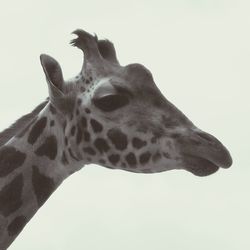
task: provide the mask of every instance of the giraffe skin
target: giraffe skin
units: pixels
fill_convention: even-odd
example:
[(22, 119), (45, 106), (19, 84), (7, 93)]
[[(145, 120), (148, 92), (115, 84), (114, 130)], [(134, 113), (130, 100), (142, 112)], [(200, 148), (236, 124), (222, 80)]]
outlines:
[(228, 151), (219, 140), (198, 128), (180, 111), (163, 96), (154, 82), (151, 72), (142, 65), (138, 64), (131, 64), (123, 67), (119, 64), (113, 44), (107, 40), (101, 40), (82, 30), (75, 30), (74, 34), (78, 36), (70, 42), (84, 52), (84, 62), (80, 73), (75, 77), (67, 81), (64, 80), (61, 68), (58, 62), (50, 56), (44, 54), (39, 57), (46, 77), (49, 91), (49, 99), (29, 114), (27, 119), (20, 119), (12, 128), (3, 132), (0, 146), (0, 250), (7, 249), (28, 222), (56, 189), (67, 177), (79, 170), (86, 164), (94, 163), (108, 168), (148, 174), (175, 169), (184, 169), (198, 176), (207, 176), (217, 171), (220, 167), (227, 168), (232, 165), (232, 159)]

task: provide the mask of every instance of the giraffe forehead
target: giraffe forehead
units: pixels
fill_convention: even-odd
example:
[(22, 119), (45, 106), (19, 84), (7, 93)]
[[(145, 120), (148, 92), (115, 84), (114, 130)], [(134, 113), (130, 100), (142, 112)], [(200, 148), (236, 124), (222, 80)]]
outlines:
[(92, 97), (93, 90), (95, 90), (99, 88), (103, 85), (109, 82), (109, 83), (124, 87), (134, 91), (138, 90), (140, 94), (143, 87), (143, 93), (149, 93), (153, 91), (156, 87), (155, 83), (154, 83), (152, 75), (150, 71), (142, 65), (138, 64), (131, 64), (125, 67), (115, 67), (115, 69), (111, 68), (112, 70), (105, 75), (99, 75), (97, 76), (91, 75), (91, 72), (86, 76), (83, 77), (82, 74), (77, 75), (76, 77), (68, 81), (67, 87), (68, 91), (75, 89), (79, 93), (84, 93), (84, 97)]

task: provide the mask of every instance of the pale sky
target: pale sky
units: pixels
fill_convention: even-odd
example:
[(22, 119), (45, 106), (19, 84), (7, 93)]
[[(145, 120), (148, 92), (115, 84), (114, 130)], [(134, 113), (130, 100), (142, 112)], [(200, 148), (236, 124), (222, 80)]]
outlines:
[(61, 63), (65, 78), (73, 77), (80, 70), (82, 63), (82, 55), (80, 51), (70, 46), (71, 32), (79, 27), (97, 35), (101, 38), (109, 38), (115, 45), (119, 59), (122, 65), (137, 62), (144, 64), (153, 74), (156, 83), (166, 97), (188, 116), (199, 128), (212, 134), (222, 141), (230, 151), (234, 161), (233, 166), (227, 170), (221, 170), (213, 175), (203, 178), (196, 177), (186, 171), (172, 171), (151, 175), (143, 175), (120, 171), (115, 171), (94, 165), (87, 166), (64, 182), (28, 224), (9, 249), (14, 250), (42, 250), (46, 249), (63, 250), (223, 250), (250, 249), (249, 233), (250, 229), (250, 161), (249, 157), (250, 123), (250, 2), (239, 0), (180, 0), (96, 1), (51, 1), (47, 0), (39, 1), (25, 0), (21, 1), (2, 1), (0, 11), (0, 28), (1, 32), (0, 51), (0, 112), (1, 116), (0, 129), (4, 129), (18, 118), (32, 109), (47, 97), (47, 86), (39, 60), (39, 54), (44, 53), (52, 55)]

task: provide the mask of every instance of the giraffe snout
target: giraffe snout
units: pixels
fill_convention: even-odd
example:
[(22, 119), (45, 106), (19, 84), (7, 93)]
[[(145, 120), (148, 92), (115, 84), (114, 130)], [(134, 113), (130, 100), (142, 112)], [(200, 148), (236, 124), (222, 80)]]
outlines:
[(208, 158), (211, 158), (212, 161), (218, 165), (223, 168), (229, 168), (232, 164), (232, 158), (229, 152), (225, 146), (215, 137), (212, 135), (205, 132), (199, 131), (200, 132), (196, 132), (196, 135), (201, 138), (201, 150), (203, 146), (205, 148), (201, 151), (203, 152), (204, 149), (204, 156)]
[(185, 132), (179, 139), (180, 148), (184, 156), (185, 168), (196, 175), (203, 176), (208, 175), (215, 172), (220, 168), (229, 168), (232, 164), (232, 157), (227, 149), (217, 138), (210, 134), (202, 131), (198, 129), (194, 129)]

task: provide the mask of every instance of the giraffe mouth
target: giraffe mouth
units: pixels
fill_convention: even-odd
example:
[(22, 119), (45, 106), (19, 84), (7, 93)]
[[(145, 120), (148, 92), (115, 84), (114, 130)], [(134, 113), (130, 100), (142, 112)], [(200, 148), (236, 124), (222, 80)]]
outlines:
[(190, 172), (197, 176), (203, 177), (201, 176), (207, 176), (212, 174), (216, 172), (221, 167), (219, 166), (207, 159), (195, 156), (189, 155), (185, 155), (185, 169)]
[(195, 129), (188, 133), (183, 136), (180, 140), (182, 154), (184, 155), (183, 164), (184, 162), (184, 168), (195, 175), (200, 176), (206, 176), (214, 173), (220, 168), (229, 168), (232, 164), (232, 160), (231, 156), (229, 152), (226, 148), (218, 139), (211, 135), (198, 129)]
[(204, 151), (201, 147), (201, 150), (197, 149), (193, 152), (191, 151), (184, 154), (185, 158), (184, 159), (185, 169), (195, 175), (200, 176), (207, 176), (212, 174), (216, 172), (219, 168), (223, 168), (225, 169), (229, 168), (232, 164), (232, 159), (230, 154), (225, 147), (221, 147), (220, 150), (214, 152), (208, 148)]

